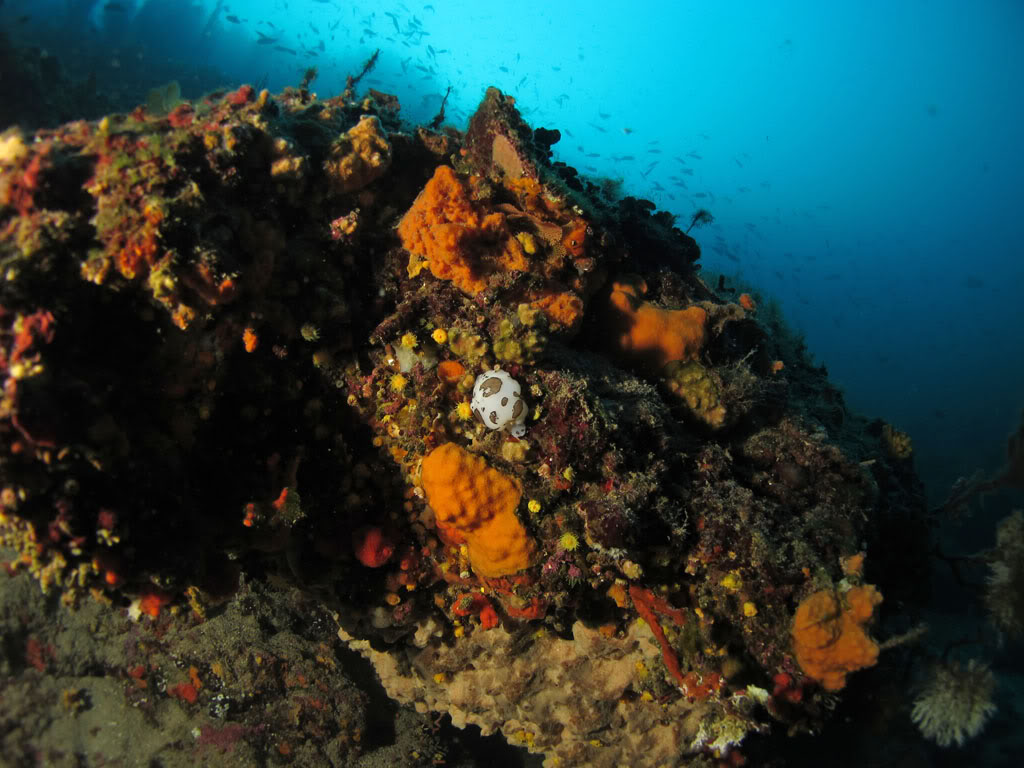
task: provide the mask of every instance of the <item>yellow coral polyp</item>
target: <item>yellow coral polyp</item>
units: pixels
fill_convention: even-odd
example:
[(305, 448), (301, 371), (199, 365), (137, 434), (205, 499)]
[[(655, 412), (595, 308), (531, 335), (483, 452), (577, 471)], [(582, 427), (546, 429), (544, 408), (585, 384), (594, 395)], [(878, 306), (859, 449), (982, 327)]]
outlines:
[(400, 342), (401, 346), (408, 349), (414, 349), (418, 344), (417, 336), (411, 332), (407, 332), (401, 337)]
[(742, 585), (742, 580), (738, 572), (732, 571), (722, 578), (720, 585), (731, 591), (737, 591)]
[(408, 384), (408, 379), (402, 374), (398, 373), (393, 375), (390, 380), (390, 386), (392, 390), (399, 393), (403, 392)]
[(576, 534), (568, 532), (563, 533), (559, 539), (559, 547), (564, 550), (570, 552), (575, 551), (579, 545), (579, 540)]
[(446, 343), (448, 339), (448, 335), (445, 329), (441, 328), (436, 328), (438, 329), (434, 330), (431, 336), (434, 341), (438, 344), (442, 344)]
[(522, 246), (524, 251), (527, 255), (534, 255), (537, 251), (537, 246), (536, 241), (532, 234), (525, 232), (521, 232), (516, 235), (516, 238)]
[(461, 420), (466, 421), (472, 418), (472, 410), (469, 402), (464, 401), (459, 403), (456, 410), (458, 418)]

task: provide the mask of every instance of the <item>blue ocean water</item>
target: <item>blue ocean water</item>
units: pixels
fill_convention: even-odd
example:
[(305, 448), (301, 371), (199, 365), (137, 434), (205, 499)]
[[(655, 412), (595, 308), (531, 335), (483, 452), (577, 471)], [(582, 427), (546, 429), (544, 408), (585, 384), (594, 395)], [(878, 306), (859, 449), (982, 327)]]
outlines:
[[(215, 87), (251, 83), (274, 91), (299, 82), (308, 66), (319, 69), (312, 90), (333, 96), (377, 49), (380, 59), (364, 85), (398, 95), (406, 120), (421, 122), (434, 117), (450, 87), (445, 116), (460, 129), (491, 84), (512, 95), (529, 123), (562, 131), (553, 155), (584, 173), (620, 182), (625, 193), (647, 198), (686, 222), (698, 207), (712, 211), (715, 223), (692, 232), (702, 249), (702, 268), (777, 304), (854, 409), (892, 423), (914, 439), (915, 465), (934, 505), (941, 502), (956, 479), (979, 470), (995, 472), (1005, 459), (1005, 437), (1016, 426), (1024, 403), (1024, 265), (1019, 238), (1024, 170), (1024, 4), (1010, 0), (966, 4), (952, 0), (719, 2), (519, 2), (512, 3), (193, 0), (4, 0), (0, 20), (10, 39), (37, 48), (118, 102), (144, 103), (148, 89), (176, 79), (186, 99)], [(991, 522), (1009, 511), (992, 506), (989, 520), (961, 535), (976, 548), (992, 542)]]

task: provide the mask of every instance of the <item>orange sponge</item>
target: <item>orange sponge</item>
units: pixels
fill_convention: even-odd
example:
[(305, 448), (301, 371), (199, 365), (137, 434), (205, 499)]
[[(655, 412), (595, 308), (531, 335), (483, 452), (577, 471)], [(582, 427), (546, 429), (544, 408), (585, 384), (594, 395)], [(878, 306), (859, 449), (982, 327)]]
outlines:
[(625, 357), (657, 374), (668, 362), (693, 360), (699, 355), (705, 343), (706, 311), (696, 305), (682, 310), (662, 309), (640, 298), (646, 291), (646, 285), (639, 279), (624, 279), (613, 284), (610, 300), (614, 315), (614, 342)]
[(865, 632), (863, 626), (871, 617), (875, 606), (882, 601), (882, 595), (871, 585), (852, 588), (840, 597), (832, 590), (822, 590), (807, 597), (798, 606), (792, 631), (794, 649), (797, 660), (805, 674), (821, 683), (826, 690), (835, 691), (845, 687), (847, 673), (876, 664), (879, 647)]
[(486, 213), (471, 201), (465, 187), (450, 167), (442, 165), (437, 167), (434, 174), (399, 223), (398, 230), (403, 245), (411, 254), (410, 275), (417, 273), (412, 264), (424, 259), (434, 276), (451, 282), (467, 294), (476, 295), (487, 287), (486, 277), (494, 271), (528, 270), (529, 263), (520, 243), (511, 233), (501, 212)]
[(470, 563), (478, 574), (491, 578), (509, 575), (529, 567), (535, 550), (535, 544), (517, 517), (515, 511), (521, 498), (521, 487), (516, 480), (488, 466), (483, 459), (473, 455), (454, 443), (444, 443), (426, 456), (422, 463), (421, 483), (429, 504), (433, 508), (438, 527), (453, 540), (466, 542)]

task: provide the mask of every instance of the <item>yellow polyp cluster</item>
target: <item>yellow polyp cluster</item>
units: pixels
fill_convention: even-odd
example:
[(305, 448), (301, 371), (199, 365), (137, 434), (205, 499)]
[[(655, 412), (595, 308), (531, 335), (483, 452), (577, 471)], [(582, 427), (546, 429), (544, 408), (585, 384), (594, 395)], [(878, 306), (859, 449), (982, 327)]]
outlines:
[(392, 390), (399, 393), (403, 392), (408, 384), (408, 379), (400, 373), (397, 373), (392, 376), (390, 380), (390, 386)]
[(910, 458), (913, 452), (912, 440), (908, 434), (895, 428), (887, 423), (882, 430), (882, 435), (883, 443), (888, 454), (893, 458), (904, 460)]
[(446, 343), (448, 339), (448, 335), (445, 329), (441, 328), (436, 328), (438, 329), (434, 330), (431, 336), (434, 341), (438, 344), (442, 344)]
[(720, 585), (731, 591), (737, 591), (742, 585), (742, 579), (737, 571), (732, 571), (720, 580)]
[(722, 399), (721, 387), (712, 372), (695, 360), (673, 361), (666, 366), (663, 372), (665, 387), (685, 404), (692, 414), (709, 426), (715, 428), (720, 427), (725, 423), (727, 411)]
[(414, 349), (418, 345), (418, 341), (415, 335), (411, 332), (407, 332), (400, 339), (401, 346), (410, 349)]
[(458, 404), (456, 411), (459, 419), (465, 421), (466, 421), (472, 418), (472, 411), (470, 403), (466, 401), (463, 401)]

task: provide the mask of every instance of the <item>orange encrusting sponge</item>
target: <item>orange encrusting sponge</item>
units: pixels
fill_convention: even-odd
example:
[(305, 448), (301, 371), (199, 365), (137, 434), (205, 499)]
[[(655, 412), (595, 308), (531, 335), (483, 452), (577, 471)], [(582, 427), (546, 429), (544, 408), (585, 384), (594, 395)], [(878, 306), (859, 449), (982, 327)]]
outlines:
[(852, 588), (839, 598), (833, 590), (822, 590), (807, 597), (798, 606), (792, 631), (793, 645), (797, 660), (805, 674), (821, 683), (826, 690), (837, 691), (845, 686), (847, 673), (876, 664), (879, 646), (868, 636), (863, 627), (871, 617), (875, 606), (882, 602), (882, 596), (873, 585)]
[[(476, 295), (486, 288), (488, 275), (494, 271), (529, 270), (529, 263), (520, 243), (510, 232), (503, 213), (497, 212), (487, 214), (471, 201), (465, 187), (450, 166), (440, 165), (397, 226), (404, 248), (412, 254), (413, 259), (424, 259), (435, 277), (449, 281), (467, 294)], [(410, 266), (410, 275), (419, 272)]]
[(614, 325), (616, 336), (612, 339), (623, 356), (655, 372), (660, 372), (669, 362), (695, 360), (704, 347), (707, 312), (697, 305), (680, 310), (663, 309), (639, 298), (647, 290), (643, 281), (623, 279), (614, 283), (609, 300), (615, 314)]
[(490, 578), (510, 575), (529, 567), (535, 550), (535, 544), (515, 514), (522, 494), (520, 485), (516, 480), (488, 466), (483, 459), (473, 455), (454, 443), (445, 443), (431, 451), (422, 462), (421, 484), (440, 530), (455, 541), (465, 541), (471, 566), (479, 575)]

